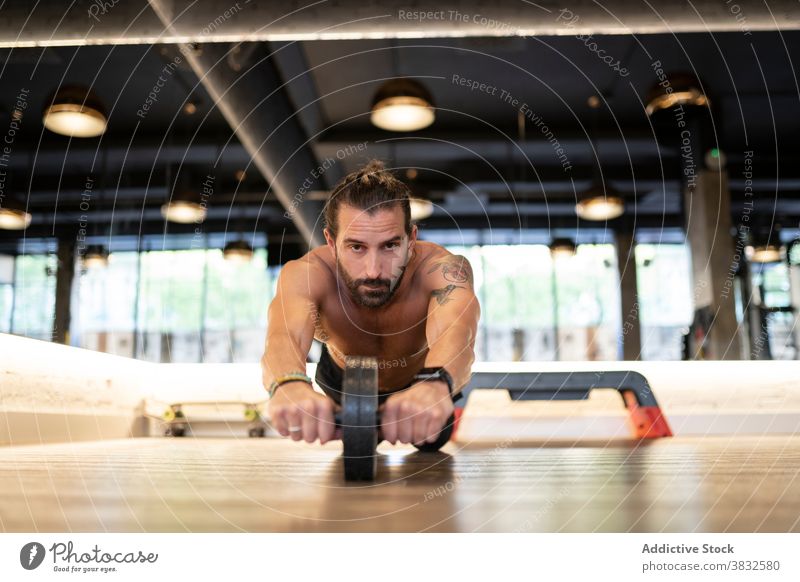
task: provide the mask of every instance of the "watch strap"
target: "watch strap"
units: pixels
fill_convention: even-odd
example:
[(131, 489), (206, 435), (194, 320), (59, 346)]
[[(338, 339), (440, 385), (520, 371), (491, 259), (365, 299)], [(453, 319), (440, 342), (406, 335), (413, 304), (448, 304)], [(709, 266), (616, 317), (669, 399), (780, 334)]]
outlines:
[(454, 396), (453, 392), (454, 388), (454, 382), (452, 377), (444, 367), (424, 367), (417, 372), (414, 377), (414, 381), (424, 381), (439, 380), (443, 381), (447, 384), (449, 393), (452, 400), (455, 402), (462, 398), (462, 394), (459, 393)]

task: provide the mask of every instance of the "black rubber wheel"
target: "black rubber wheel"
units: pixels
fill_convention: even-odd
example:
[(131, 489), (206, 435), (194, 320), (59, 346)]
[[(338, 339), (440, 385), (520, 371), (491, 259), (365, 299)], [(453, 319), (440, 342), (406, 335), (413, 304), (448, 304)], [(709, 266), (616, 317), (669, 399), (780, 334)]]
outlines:
[(341, 413), (345, 479), (349, 481), (374, 480), (377, 472), (377, 442), (379, 426), (377, 424), (378, 398), (378, 376), (377, 359), (370, 357), (349, 357), (346, 361), (342, 387), (342, 409)]
[(182, 426), (177, 426), (168, 428), (166, 432), (167, 436), (184, 437), (186, 432), (186, 428)]

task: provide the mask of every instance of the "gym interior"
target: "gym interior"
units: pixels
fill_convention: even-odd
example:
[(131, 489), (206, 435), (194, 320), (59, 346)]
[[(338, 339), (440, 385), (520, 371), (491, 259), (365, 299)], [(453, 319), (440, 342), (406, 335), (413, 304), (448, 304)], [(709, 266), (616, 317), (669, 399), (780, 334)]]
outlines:
[[(794, 64), (800, 59), (800, 6), (789, 2), (593, 3), (444, 1), (430, 7), (394, 1), (297, 3), (157, 0), (28, 3), (16, 0), (0, 6), (0, 135), (0, 529), (4, 532), (648, 532), (800, 532), (800, 86)], [(475, 357), (446, 442), (436, 453), (377, 439), (373, 426), (323, 444), (288, 439), (273, 427), (262, 365), (270, 314), (283, 266), (325, 245), (323, 211), (335, 184), (376, 159), (411, 191), (410, 214), (419, 236), (469, 260), (481, 315), (471, 347)], [(323, 347), (314, 339), (305, 364), (312, 379)], [(375, 384), (372, 363), (344, 383)], [(365, 458), (346, 455), (347, 438), (367, 452)]]

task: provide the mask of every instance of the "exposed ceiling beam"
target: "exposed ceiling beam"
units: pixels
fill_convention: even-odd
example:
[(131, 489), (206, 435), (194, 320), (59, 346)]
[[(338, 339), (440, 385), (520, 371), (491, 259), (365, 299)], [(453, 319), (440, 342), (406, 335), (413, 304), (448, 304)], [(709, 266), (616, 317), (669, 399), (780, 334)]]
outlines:
[[(287, 94), (280, 75), (265, 44), (254, 46), (244, 57), (224, 44), (209, 44), (196, 50), (186, 47), (182, 52), (199, 79), (261, 173), (299, 231), (312, 246), (323, 244), (321, 211), (323, 204), (303, 196), (303, 188), (323, 189), (326, 184), (325, 177), (317, 178), (311, 175), (319, 164)], [(171, 30), (180, 20), (170, 2), (163, 0), (150, 0), (150, 4), (166, 27)], [(241, 60), (231, 61), (232, 54)]]
[(489, 3), (479, 0), (445, 0), (428, 5), (400, 0), (373, 2), (345, 0), (315, 2), (308, 0), (267, 1), (263, 0), (158, 0), (167, 15), (181, 15), (167, 27), (150, 9), (146, 0), (127, 0), (123, 2), (102, 2), (98, 0), (77, 0), (67, 3), (12, 0), (3, 3), (0, 21), (0, 47), (66, 46), (70, 45), (174, 43), (442, 37), (676, 33), (689, 32), (753, 31), (800, 28), (800, 4), (791, 0), (738, 0), (734, 3), (706, 0), (649, 3), (626, 0), (575, 0), (568, 5), (554, 0), (531, 2), (504, 0)]

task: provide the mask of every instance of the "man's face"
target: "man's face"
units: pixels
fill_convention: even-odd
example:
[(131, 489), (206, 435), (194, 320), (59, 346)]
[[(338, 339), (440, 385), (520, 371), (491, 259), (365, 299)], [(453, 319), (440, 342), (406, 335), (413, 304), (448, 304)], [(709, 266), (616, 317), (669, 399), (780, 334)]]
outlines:
[(335, 241), (329, 231), (325, 230), (326, 239), (336, 258), (338, 272), (356, 302), (364, 307), (377, 308), (389, 302), (398, 286), (410, 257), (416, 237), (416, 226), (414, 226), (410, 237), (405, 233), (403, 212), (399, 204), (380, 209), (373, 214), (344, 204), (338, 210), (338, 234)]

